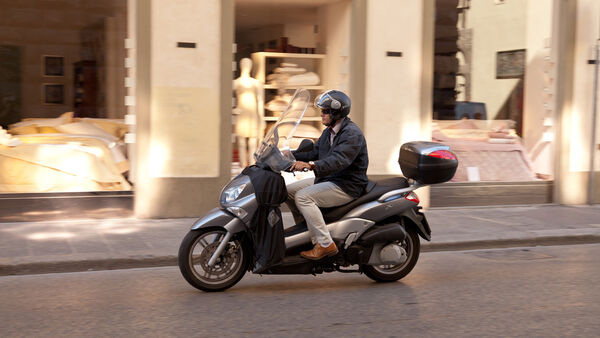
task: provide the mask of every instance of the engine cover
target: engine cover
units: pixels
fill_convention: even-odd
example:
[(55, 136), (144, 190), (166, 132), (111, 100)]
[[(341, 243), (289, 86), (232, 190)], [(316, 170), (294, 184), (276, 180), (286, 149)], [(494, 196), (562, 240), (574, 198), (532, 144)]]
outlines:
[(405, 250), (400, 246), (394, 243), (392, 243), (383, 247), (379, 252), (379, 256), (380, 262), (379, 264), (390, 265), (394, 265), (403, 264), (408, 259), (407, 254)]

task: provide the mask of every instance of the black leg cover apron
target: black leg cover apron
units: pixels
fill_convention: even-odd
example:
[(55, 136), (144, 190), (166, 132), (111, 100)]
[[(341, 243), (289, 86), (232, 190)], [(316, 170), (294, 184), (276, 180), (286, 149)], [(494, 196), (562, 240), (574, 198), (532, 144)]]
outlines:
[(249, 176), (254, 189), (258, 205), (258, 209), (251, 223), (250, 234), (254, 247), (254, 273), (261, 273), (282, 262), (285, 255), (285, 246), (283, 225), (281, 212), (279, 207), (281, 203), (285, 202), (287, 198), (287, 191), (284, 179), (280, 174), (254, 166), (251, 166), (244, 169), (242, 173)]

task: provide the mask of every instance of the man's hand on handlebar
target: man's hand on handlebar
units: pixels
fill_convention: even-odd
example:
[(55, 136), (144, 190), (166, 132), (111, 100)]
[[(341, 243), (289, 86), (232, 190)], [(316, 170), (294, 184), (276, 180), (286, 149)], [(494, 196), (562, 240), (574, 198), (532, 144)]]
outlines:
[(308, 171), (312, 169), (312, 167), (309, 163), (301, 161), (297, 161), (290, 167), (289, 171)]

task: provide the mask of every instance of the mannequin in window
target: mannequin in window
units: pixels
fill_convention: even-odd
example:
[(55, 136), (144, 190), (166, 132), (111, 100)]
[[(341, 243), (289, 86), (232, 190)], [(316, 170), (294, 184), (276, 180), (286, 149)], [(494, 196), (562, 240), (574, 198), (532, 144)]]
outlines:
[(243, 58), (240, 62), (240, 77), (234, 80), (234, 88), (237, 106), (234, 112), (237, 115), (235, 127), (235, 133), (237, 137), (238, 151), (240, 158), (240, 166), (244, 167), (254, 162), (253, 154), (256, 150), (258, 140), (262, 138), (264, 129), (263, 110), (263, 88), (261, 83), (250, 76), (250, 71), (252, 67), (252, 61), (248, 58)]

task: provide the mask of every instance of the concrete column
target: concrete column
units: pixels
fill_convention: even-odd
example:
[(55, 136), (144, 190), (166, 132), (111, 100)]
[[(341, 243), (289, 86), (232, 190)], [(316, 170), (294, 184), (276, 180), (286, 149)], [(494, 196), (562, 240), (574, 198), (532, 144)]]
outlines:
[[(367, 2), (367, 21), (365, 95), (365, 122), (364, 129), (369, 147), (370, 161), (369, 174), (380, 175), (399, 174), (400, 170), (397, 162), (399, 148), (403, 142), (430, 139), (430, 130), (421, 126), (431, 120), (431, 87), (431, 80), (425, 81), (424, 77), (432, 77), (433, 37), (433, 21), (429, 20), (428, 36), (424, 35), (425, 8), (431, 12), (426, 15), (434, 15), (434, 7), (431, 1), (418, 2), (408, 1), (383, 0)], [(387, 56), (387, 52), (402, 52), (402, 57)]]
[[(555, 0), (554, 29), (553, 35), (555, 40), (553, 56), (557, 63), (556, 93), (557, 119), (560, 123), (557, 135), (557, 155), (555, 201), (562, 204), (585, 204), (588, 200), (589, 170), (591, 126), (593, 97), (593, 66), (587, 62), (592, 56), (592, 49), (598, 36), (598, 31), (600, 4), (593, 0), (581, 0), (577, 1)], [(600, 183), (596, 178), (595, 183), (595, 204), (600, 200)]]
[(230, 178), (231, 146), (231, 115), (233, 20), (233, 0), (206, 0), (201, 2), (178, 0), (169, 1), (153, 0), (136, 0), (136, 7), (136, 130), (137, 156), (135, 198), (135, 215), (142, 218), (185, 217), (199, 216), (218, 205), (218, 198), (222, 187)]
[[(432, 96), (435, 4), (433, 0), (422, 1), (396, 0), (382, 0), (366, 2), (366, 41), (365, 62), (364, 129), (368, 144), (370, 161), (368, 175), (376, 176), (401, 175), (398, 160), (400, 145), (411, 140), (431, 140)], [(428, 203), (428, 191), (420, 191), (420, 197), (426, 206)], [(400, 57), (391, 56), (387, 52), (397, 52), (403, 53)]]

